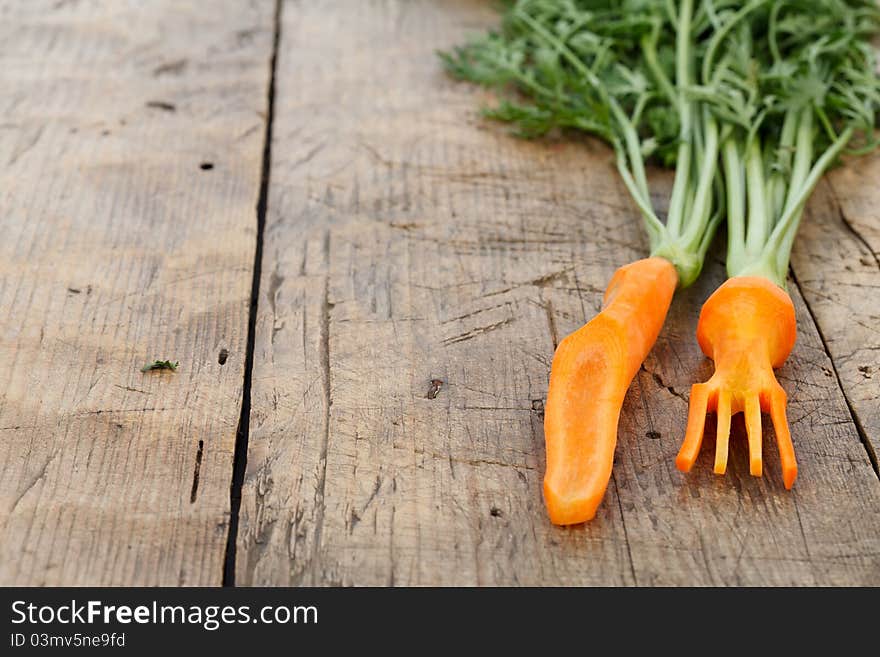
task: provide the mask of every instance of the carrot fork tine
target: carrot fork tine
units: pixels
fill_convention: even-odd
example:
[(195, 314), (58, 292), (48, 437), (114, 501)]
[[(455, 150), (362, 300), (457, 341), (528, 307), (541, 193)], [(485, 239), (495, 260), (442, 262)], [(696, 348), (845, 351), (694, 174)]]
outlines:
[(754, 476), (762, 476), (762, 426), (760, 400), (757, 394), (746, 396), (745, 405), (745, 420), (748, 439), (750, 470), (750, 474)]
[(696, 460), (700, 450), (704, 434), (705, 422), (709, 398), (709, 388), (707, 384), (698, 383), (692, 386), (689, 407), (689, 413), (685, 439), (676, 458), (676, 467), (683, 472), (689, 472)]
[(717, 432), (714, 471), (717, 474), (725, 474), (728, 460), (729, 439), (731, 423), (731, 393), (725, 390), (719, 391), (717, 410)]
[(775, 433), (782, 466), (783, 480), (786, 489), (791, 489), (797, 476), (798, 468), (793, 445), (786, 415), (786, 392), (778, 385), (770, 394), (770, 411)]

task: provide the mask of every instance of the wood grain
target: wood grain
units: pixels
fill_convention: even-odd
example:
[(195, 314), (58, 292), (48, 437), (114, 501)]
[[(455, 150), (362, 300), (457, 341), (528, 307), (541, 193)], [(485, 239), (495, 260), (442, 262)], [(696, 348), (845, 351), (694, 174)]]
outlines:
[(847, 164), (829, 175), (814, 195), (793, 250), (792, 265), (798, 281), (822, 334), (825, 347), (833, 360), (835, 374), (840, 381), (876, 470), (880, 451), (880, 193), (876, 184), (880, 177), (880, 156), (874, 155)]
[[(0, 499), (0, 583), (36, 585), (216, 585), (221, 582), (228, 525), (232, 456), (240, 409), (271, 48), (273, 3), (221, 0), (208, 12), (200, 2), (7, 2), (0, 5), (0, 227)], [(155, 358), (180, 360), (180, 371), (142, 374), (138, 368)]]
[[(802, 471), (793, 493), (784, 490), (772, 434), (765, 435), (765, 477), (749, 477), (742, 423), (735, 421), (730, 468), (725, 478), (711, 474), (712, 438), (708, 439), (694, 473), (686, 477), (674, 469), (673, 459), (684, 431), (689, 385), (712, 373), (693, 338), (699, 306), (724, 277), (720, 259), (713, 255), (699, 284), (678, 295), (661, 338), (629, 392), (622, 417), (614, 478), (595, 522), (563, 530), (547, 523), (540, 492), (543, 464), (542, 412), (553, 344), (597, 312), (603, 288), (616, 267), (646, 253), (640, 220), (617, 178), (607, 148), (591, 141), (523, 143), (478, 119), (476, 108), (487, 96), (443, 76), (434, 54), (495, 21), (490, 4), (473, 0), (311, 2), (285, 4), (279, 56), (271, 180), (257, 324), (250, 439), (238, 544), (237, 583), (258, 585), (347, 584), (522, 584), (543, 585), (880, 584), (880, 486), (857, 434), (829, 358), (796, 287), (800, 340), (780, 377), (790, 396), (790, 418)], [(668, 174), (652, 175), (659, 200), (669, 192)]]

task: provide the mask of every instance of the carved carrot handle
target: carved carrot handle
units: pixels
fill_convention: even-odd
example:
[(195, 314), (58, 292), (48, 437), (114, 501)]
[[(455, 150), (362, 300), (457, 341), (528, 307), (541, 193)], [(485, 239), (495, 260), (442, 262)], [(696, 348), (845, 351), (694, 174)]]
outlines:
[(611, 474), (619, 416), (627, 388), (655, 342), (665, 319), (679, 278), (675, 269), (666, 259), (654, 257), (637, 261), (618, 269), (607, 288), (603, 310), (587, 324), (564, 339), (557, 348), (552, 365), (544, 423), (547, 459), (544, 487), (545, 500), (551, 521), (559, 526), (592, 520), (604, 495)]

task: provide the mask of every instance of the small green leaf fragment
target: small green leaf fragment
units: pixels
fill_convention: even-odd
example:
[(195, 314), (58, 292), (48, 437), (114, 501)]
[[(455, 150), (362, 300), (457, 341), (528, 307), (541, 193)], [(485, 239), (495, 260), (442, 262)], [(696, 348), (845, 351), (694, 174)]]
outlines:
[(172, 362), (169, 360), (154, 360), (153, 362), (146, 365), (141, 368), (141, 372), (147, 372), (155, 370), (165, 370), (176, 371), (179, 366), (179, 361)]

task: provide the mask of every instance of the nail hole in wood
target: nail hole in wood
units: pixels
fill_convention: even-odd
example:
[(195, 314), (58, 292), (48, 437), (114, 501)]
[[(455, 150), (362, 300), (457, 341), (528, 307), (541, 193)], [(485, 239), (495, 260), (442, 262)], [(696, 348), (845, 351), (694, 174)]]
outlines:
[(430, 387), (426, 395), (426, 399), (435, 399), (440, 392), (443, 386), (444, 382), (439, 379), (431, 379)]
[(165, 101), (157, 100), (145, 102), (146, 107), (160, 110), (168, 112), (176, 112), (176, 106), (172, 103)]
[(543, 400), (539, 399), (535, 399), (537, 400), (532, 400), (531, 405), (531, 409), (540, 417), (544, 417), (544, 405)]
[(212, 170), (214, 168), (214, 164), (211, 162), (202, 162), (200, 165), (200, 169), (204, 171)]
[(229, 355), (228, 349), (222, 348), (219, 353), (218, 358), (218, 362), (221, 366), (226, 363)]

